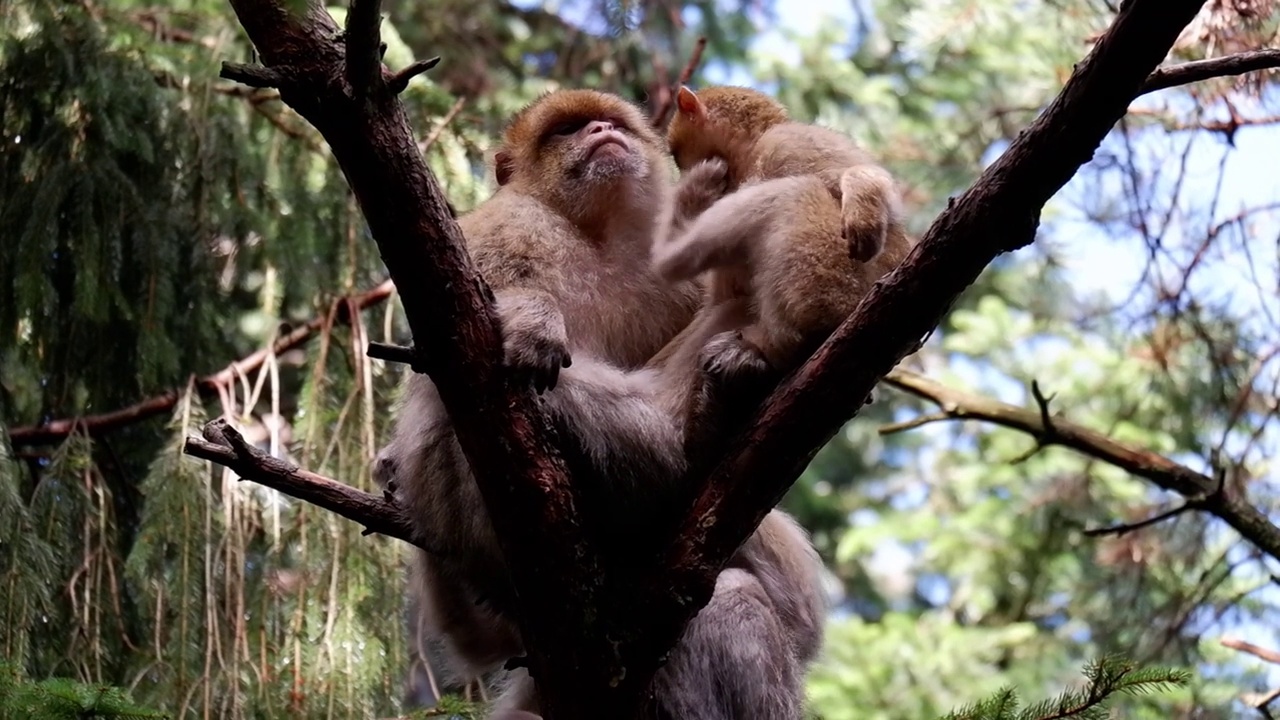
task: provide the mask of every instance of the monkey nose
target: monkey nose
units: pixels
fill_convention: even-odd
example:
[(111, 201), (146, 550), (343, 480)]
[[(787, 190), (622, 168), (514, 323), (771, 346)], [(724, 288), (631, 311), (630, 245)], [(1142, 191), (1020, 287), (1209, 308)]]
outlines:
[(611, 131), (614, 129), (614, 125), (610, 122), (606, 121), (593, 121), (586, 127), (587, 134), (593, 134), (601, 132)]

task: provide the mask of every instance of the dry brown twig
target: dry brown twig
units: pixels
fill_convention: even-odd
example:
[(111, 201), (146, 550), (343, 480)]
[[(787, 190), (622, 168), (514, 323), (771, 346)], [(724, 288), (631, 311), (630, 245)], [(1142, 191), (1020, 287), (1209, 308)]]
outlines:
[(1047, 400), (1041, 394), (1037, 399), (1037, 410), (1029, 410), (953, 388), (908, 370), (896, 368), (883, 378), (885, 384), (936, 404), (941, 410), (916, 420), (882, 427), (881, 433), (897, 432), (934, 421), (977, 420), (1028, 433), (1036, 439), (1036, 447), (1063, 446), (1120, 468), (1161, 488), (1182, 495), (1187, 500), (1177, 507), (1137, 523), (1085, 531), (1092, 535), (1123, 534), (1193, 510), (1205, 511), (1221, 519), (1269, 556), (1280, 559), (1280, 530), (1255, 508), (1226, 490), (1223, 477), (1215, 478), (1193, 470), (1148, 450), (1133, 447), (1049, 413)]
[(681, 86), (688, 84), (694, 72), (701, 61), (702, 54), (707, 44), (707, 37), (699, 36), (688, 60), (677, 79), (674, 85), (665, 87), (659, 103), (651, 115), (651, 123), (655, 128), (662, 129), (665, 125), (674, 103), (675, 94)]
[(1280, 665), (1280, 651), (1271, 650), (1240, 639), (1230, 638), (1225, 638), (1219, 641), (1223, 646), (1252, 655), (1269, 663)]
[[(33, 426), (9, 428), (10, 441), (15, 445), (36, 445), (58, 441), (64, 438), (78, 425), (91, 435), (106, 432), (135, 422), (139, 422), (172, 410), (182, 395), (177, 388), (126, 407), (105, 413), (75, 418), (64, 418)], [(280, 355), (307, 342), (325, 323), (325, 316), (317, 316), (276, 339), (270, 348), (264, 348), (231, 363), (221, 371), (196, 379), (196, 388), (202, 392), (214, 393), (219, 386), (227, 385), (240, 375), (254, 372), (272, 355)], [(389, 280), (351, 298), (349, 303), (360, 310), (384, 302), (395, 290), (393, 283)], [(346, 313), (338, 313), (339, 321), (346, 322), (350, 319)]]

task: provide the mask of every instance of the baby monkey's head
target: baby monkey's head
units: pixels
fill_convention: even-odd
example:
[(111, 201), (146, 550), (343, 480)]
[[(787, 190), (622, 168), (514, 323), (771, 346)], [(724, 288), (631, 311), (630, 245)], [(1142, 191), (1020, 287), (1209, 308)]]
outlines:
[(741, 167), (755, 142), (769, 129), (789, 120), (786, 108), (768, 95), (746, 87), (721, 86), (706, 88), (698, 93), (682, 86), (676, 95), (677, 110), (668, 128), (667, 139), (670, 151), (681, 170), (686, 170), (701, 161), (716, 157), (724, 159), (736, 175), (746, 170)]

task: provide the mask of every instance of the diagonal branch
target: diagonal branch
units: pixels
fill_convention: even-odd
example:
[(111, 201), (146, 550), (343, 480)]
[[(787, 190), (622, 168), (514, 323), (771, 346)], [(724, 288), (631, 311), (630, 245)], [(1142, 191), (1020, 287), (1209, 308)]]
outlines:
[[(1093, 154), (1180, 33), (1203, 5), (1203, 0), (1129, 0), (1086, 58), (1079, 64), (1059, 95), (961, 197), (951, 202), (900, 266), (876, 286), (812, 358), (777, 389), (700, 491), (668, 556), (673, 596), (704, 603), (712, 588), (708, 580), (777, 503), (824, 442), (864, 405), (874, 385), (934, 328), (957, 297), (997, 255), (1018, 249), (1033, 241), (1042, 207)], [(662, 628), (677, 635), (679, 628)]]
[(1144, 526), (1191, 509), (1207, 512), (1221, 519), (1268, 555), (1280, 560), (1280, 530), (1253, 506), (1234, 496), (1219, 481), (1150, 451), (1121, 443), (1105, 435), (1058, 417), (1047, 423), (1041, 411), (1025, 409), (949, 387), (919, 374), (899, 368), (886, 375), (884, 383), (936, 404), (947, 418), (958, 420), (974, 419), (1025, 432), (1035, 437), (1039, 446), (1055, 445), (1069, 448), (1117, 467), (1149, 481), (1162, 489), (1178, 493), (1187, 499), (1187, 504), (1139, 524)]
[(204, 427), (204, 439), (187, 438), (183, 449), (186, 454), (228, 467), (241, 477), (318, 506), (365, 526), (364, 534), (378, 533), (416, 545), (429, 552), (442, 552), (430, 543), (415, 541), (411, 527), (394, 503), (384, 498), (299, 468), (293, 464), (267, 454), (250, 444), (224, 420), (215, 420)]

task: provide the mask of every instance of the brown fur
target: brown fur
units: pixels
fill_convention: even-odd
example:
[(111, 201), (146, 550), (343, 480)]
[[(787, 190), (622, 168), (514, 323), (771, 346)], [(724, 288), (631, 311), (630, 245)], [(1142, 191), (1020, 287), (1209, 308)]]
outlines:
[[(548, 94), (514, 117), (494, 161), (500, 189), (477, 209), (459, 219), (470, 253), (495, 294), (509, 370), (547, 391), (541, 399), (566, 448), (587, 528), (620, 573), (634, 560), (629, 550), (645, 538), (658, 538), (674, 521), (688, 464), (683, 448), (691, 396), (709, 413), (719, 408), (703, 384), (703, 370), (725, 346), (725, 332), (746, 323), (745, 305), (734, 299), (697, 309), (702, 292), (697, 283), (664, 284), (651, 269), (648, 251), (659, 222), (681, 227), (722, 193), (723, 186), (704, 187), (699, 172), (687, 173), (673, 194), (661, 142), (636, 108), (617, 97), (574, 89)], [(825, 607), (818, 580), (820, 564), (802, 529), (777, 511), (766, 519), (718, 586), (711, 604), (695, 618), (655, 682), (655, 699), (642, 718), (682, 717), (730, 720), (722, 694), (763, 720), (797, 720), (800, 716), (800, 671), (815, 651)], [(484, 506), (434, 385), (424, 376), (411, 374), (390, 443), (379, 453), (378, 477), (395, 484), (399, 501), (423, 540), (448, 551), (436, 556), (420, 552), (412, 581), (428, 626), (443, 637), (457, 678), (479, 677), (524, 651), (514, 619), (517, 603)], [(537, 712), (537, 693), (526, 672), (515, 670), (495, 712)], [(600, 133), (615, 133), (613, 147), (591, 154)]]
[(682, 170), (710, 161), (722, 162), (730, 193), (686, 228), (658, 238), (653, 249), (655, 266), (666, 279), (684, 280), (710, 270), (710, 302), (739, 298), (749, 303), (754, 321), (741, 332), (747, 347), (757, 350), (775, 371), (786, 372), (807, 358), (850, 313), (876, 280), (894, 268), (909, 252), (912, 242), (901, 225), (898, 194), (892, 177), (846, 137), (828, 129), (789, 121), (785, 108), (766, 95), (746, 88), (716, 87), (696, 93), (682, 87), (677, 97), (677, 112), (668, 130), (668, 144)]

